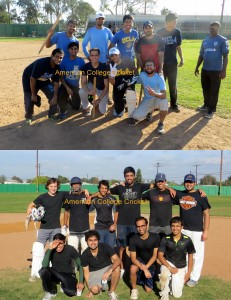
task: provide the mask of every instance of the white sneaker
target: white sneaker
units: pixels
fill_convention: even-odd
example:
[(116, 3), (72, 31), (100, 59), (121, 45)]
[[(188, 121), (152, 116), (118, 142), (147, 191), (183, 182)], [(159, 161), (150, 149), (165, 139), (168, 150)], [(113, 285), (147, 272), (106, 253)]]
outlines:
[(130, 299), (135, 300), (139, 299), (138, 298), (139, 292), (137, 289), (133, 289), (132, 288), (131, 293)]
[(124, 275), (125, 271), (125, 269), (121, 269), (120, 272), (120, 279), (122, 279)]
[(91, 116), (92, 108), (93, 110), (93, 105), (90, 104), (87, 109), (86, 112), (85, 116)]
[(212, 119), (213, 118), (215, 113), (213, 112), (205, 114), (205, 118)]
[(48, 292), (46, 292), (42, 300), (50, 300), (55, 297), (56, 297), (57, 294), (52, 294)]
[(30, 282), (34, 282), (39, 278), (35, 276), (31, 276), (29, 279)]
[(114, 292), (108, 292), (108, 296), (110, 300), (118, 300), (119, 298), (117, 294), (113, 291)]

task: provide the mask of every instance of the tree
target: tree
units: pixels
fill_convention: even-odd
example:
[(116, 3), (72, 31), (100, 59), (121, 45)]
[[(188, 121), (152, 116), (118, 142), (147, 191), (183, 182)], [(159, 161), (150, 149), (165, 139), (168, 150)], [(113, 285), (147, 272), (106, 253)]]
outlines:
[(141, 169), (138, 169), (136, 175), (136, 177), (135, 182), (138, 183), (142, 183), (142, 174)]
[(223, 182), (223, 186), (231, 186), (231, 176), (230, 176)]
[(165, 15), (165, 16), (167, 15), (172, 11), (167, 8), (165, 6), (161, 11), (161, 15)]
[(93, 177), (89, 179), (89, 183), (94, 184), (98, 184), (99, 182), (99, 181), (98, 177)]
[(92, 6), (92, 5), (84, 1), (80, 0), (81, 1), (71, 0), (67, 0), (68, 2), (69, 9), (71, 12), (71, 13), (68, 18), (76, 20), (76, 16), (78, 16), (78, 25), (81, 26), (85, 26), (86, 23), (89, 15), (91, 14), (95, 14), (96, 11), (95, 10)]
[[(49, 178), (50, 177), (44, 176), (38, 176), (38, 183), (41, 184), (46, 184), (46, 183)], [(37, 177), (36, 177), (32, 179), (31, 182), (31, 183), (36, 184), (37, 184)]]
[(64, 183), (69, 183), (70, 182), (68, 178), (60, 175), (59, 174), (57, 179), (59, 180), (61, 184)]
[(200, 184), (203, 185), (217, 185), (217, 181), (215, 177), (211, 175), (205, 175), (204, 177), (200, 179)]
[(17, 5), (22, 8), (21, 14), (23, 18), (26, 23), (36, 24), (40, 22), (38, 21), (39, 15), (39, 0), (18, 0)]
[(19, 183), (23, 183), (23, 180), (20, 178), (16, 176), (13, 176), (12, 179), (13, 180)]
[(6, 180), (6, 176), (2, 175), (0, 175), (0, 183), (3, 184), (4, 184)]

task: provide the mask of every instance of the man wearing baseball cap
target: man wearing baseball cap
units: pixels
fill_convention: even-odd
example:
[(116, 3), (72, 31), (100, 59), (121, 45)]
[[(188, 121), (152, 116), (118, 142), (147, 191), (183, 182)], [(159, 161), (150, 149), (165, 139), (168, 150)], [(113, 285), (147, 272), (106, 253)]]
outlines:
[[(170, 108), (175, 112), (180, 112), (179, 108), (177, 104), (177, 67), (181, 67), (184, 64), (182, 51), (181, 47), (182, 41), (181, 31), (176, 28), (177, 17), (175, 13), (169, 13), (165, 18), (165, 27), (157, 31), (157, 32), (163, 39), (165, 43), (164, 60), (163, 70), (164, 74), (165, 82), (168, 78), (169, 91), (170, 95)], [(177, 52), (180, 59), (180, 61), (178, 65), (177, 58)]]
[(100, 56), (99, 61), (102, 63), (106, 63), (108, 60), (107, 55), (108, 57), (108, 45), (109, 41), (112, 41), (113, 35), (110, 29), (106, 27), (103, 26), (105, 21), (105, 16), (103, 12), (97, 12), (96, 15), (96, 25), (88, 30), (86, 33), (82, 43), (83, 52), (88, 60), (90, 57), (89, 50), (88, 52), (87, 46), (90, 41), (90, 49), (94, 48), (98, 48), (100, 51)]
[(219, 34), (219, 30), (221, 26), (218, 21), (215, 21), (210, 24), (209, 29), (209, 37), (202, 41), (200, 52), (195, 70), (195, 76), (199, 76), (199, 68), (203, 61), (201, 73), (201, 83), (203, 91), (204, 103), (203, 105), (198, 107), (198, 110), (206, 113), (205, 118), (212, 119), (216, 111), (216, 107), (218, 102), (218, 98), (221, 80), (226, 78), (226, 70), (228, 63), (228, 57), (229, 49), (228, 40), (224, 37)]
[(209, 210), (211, 207), (208, 201), (207, 197), (202, 197), (199, 190), (195, 190), (196, 180), (195, 176), (192, 174), (187, 174), (184, 178), (184, 183), (185, 191), (176, 191), (176, 195), (175, 199), (176, 203), (180, 206), (180, 215), (184, 223), (184, 229), (182, 229), (182, 233), (190, 237), (192, 240), (196, 250), (196, 252), (194, 255), (194, 264), (193, 269), (190, 276), (190, 280), (185, 284), (190, 287), (193, 287), (197, 284), (200, 277), (203, 265), (204, 255), (204, 246), (205, 242), (208, 238), (208, 234), (210, 219)]
[(146, 21), (143, 25), (143, 31), (144, 35), (139, 39), (136, 45), (136, 49), (137, 57), (139, 65), (143, 70), (146, 59), (150, 59), (154, 62), (156, 67), (155, 72), (162, 74), (163, 70), (164, 47), (164, 42), (162, 38), (154, 32), (154, 26), (152, 22), (150, 21)]

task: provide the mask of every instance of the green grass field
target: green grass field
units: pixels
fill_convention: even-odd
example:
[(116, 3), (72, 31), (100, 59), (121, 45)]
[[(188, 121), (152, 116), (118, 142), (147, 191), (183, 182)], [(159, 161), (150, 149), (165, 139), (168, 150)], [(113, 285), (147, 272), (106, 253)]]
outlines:
[[(26, 210), (28, 204), (36, 198), (39, 194), (35, 193), (0, 193), (0, 213), (24, 213)], [(209, 201), (212, 208), (210, 212), (212, 216), (220, 216), (231, 217), (231, 197), (213, 196), (209, 196)], [(149, 203), (145, 204), (142, 204), (142, 213), (149, 213)], [(174, 215), (178, 214), (179, 209), (178, 206), (174, 206), (176, 207), (173, 207), (173, 213)]]
[[(203, 104), (203, 98), (201, 85), (200, 81), (200, 77), (195, 77), (194, 72), (198, 57), (201, 44), (201, 40), (183, 40), (182, 48), (185, 64), (183, 67), (178, 69), (178, 100), (179, 104), (187, 108), (194, 109)], [(231, 118), (231, 103), (230, 99), (231, 91), (231, 63), (229, 63), (227, 70), (227, 75), (226, 79), (222, 81), (217, 109), (217, 114), (222, 117), (227, 118)], [(43, 38), (0, 38), (0, 42), (31, 42), (34, 40), (39, 41), (43, 41)], [(137, 85), (136, 90), (139, 91), (140, 89), (140, 85)], [(83, 56), (83, 53), (80, 53), (80, 56)]]

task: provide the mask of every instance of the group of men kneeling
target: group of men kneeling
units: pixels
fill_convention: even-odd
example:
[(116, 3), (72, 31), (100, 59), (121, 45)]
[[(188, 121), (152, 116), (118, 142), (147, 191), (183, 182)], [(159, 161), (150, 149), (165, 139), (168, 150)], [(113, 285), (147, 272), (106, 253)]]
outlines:
[[(80, 296), (84, 288), (84, 280), (88, 290), (87, 297), (100, 294), (102, 290), (108, 290), (109, 299), (114, 300), (119, 299), (115, 292), (117, 286), (120, 278), (120, 269), (121, 261), (115, 250), (110, 246), (100, 242), (100, 234), (95, 230), (91, 230), (85, 233), (85, 239), (88, 247), (83, 252), (81, 256), (74, 247), (65, 243), (66, 238), (63, 234), (59, 233), (55, 235), (47, 250), (42, 263), (42, 268), (39, 272), (43, 285), (43, 287), (46, 292), (43, 300), (51, 299), (57, 295), (57, 283), (61, 283), (61, 288), (66, 295), (71, 297), (76, 295)], [(148, 220), (144, 217), (138, 217), (136, 221), (137, 234), (134, 234), (130, 239), (127, 253), (130, 257), (130, 271), (126, 270), (130, 274), (131, 292), (130, 299), (138, 299), (139, 292), (136, 288), (137, 284), (142, 285), (147, 293), (152, 292), (154, 287), (154, 283), (157, 278), (157, 271), (161, 263), (159, 278), (160, 299), (165, 300), (169, 299), (169, 293), (177, 298), (181, 297), (184, 284), (189, 280), (193, 265), (193, 253), (195, 253), (195, 249), (191, 238), (181, 233), (183, 227), (183, 223), (180, 217), (172, 217), (170, 224), (172, 233), (160, 239), (158, 234), (148, 232)], [(77, 281), (71, 260), (74, 260), (79, 271), (79, 281)], [(50, 261), (52, 266), (49, 266)]]

